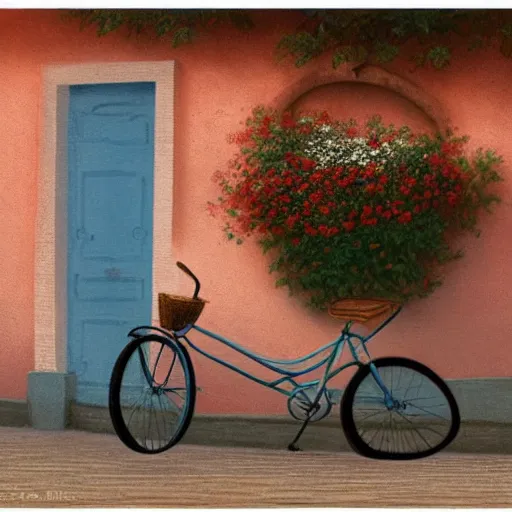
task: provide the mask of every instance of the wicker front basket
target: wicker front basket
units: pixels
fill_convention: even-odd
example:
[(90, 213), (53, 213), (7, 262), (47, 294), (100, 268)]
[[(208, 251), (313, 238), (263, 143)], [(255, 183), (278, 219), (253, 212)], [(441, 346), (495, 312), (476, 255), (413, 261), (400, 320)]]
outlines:
[(206, 302), (201, 299), (194, 299), (187, 297), (173, 295), (169, 295), (161, 292), (158, 296), (159, 302), (159, 307), (160, 325), (167, 330), (178, 331), (182, 329), (189, 324), (194, 324), (200, 316)]

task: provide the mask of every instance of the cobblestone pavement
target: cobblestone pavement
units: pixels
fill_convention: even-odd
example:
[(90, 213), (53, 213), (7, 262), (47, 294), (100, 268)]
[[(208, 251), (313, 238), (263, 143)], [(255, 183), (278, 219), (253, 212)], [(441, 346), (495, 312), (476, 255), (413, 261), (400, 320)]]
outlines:
[(443, 453), (418, 461), (402, 462), (369, 460), (352, 453), (271, 451), (255, 449), (207, 447), (180, 445), (162, 454), (150, 456), (130, 452), (115, 436), (70, 430), (55, 432), (0, 427), (0, 444), (2, 459), (0, 474), (0, 507), (202, 507), (365, 507), (466, 506), (479, 507), (512, 506), (512, 456), (474, 455)]

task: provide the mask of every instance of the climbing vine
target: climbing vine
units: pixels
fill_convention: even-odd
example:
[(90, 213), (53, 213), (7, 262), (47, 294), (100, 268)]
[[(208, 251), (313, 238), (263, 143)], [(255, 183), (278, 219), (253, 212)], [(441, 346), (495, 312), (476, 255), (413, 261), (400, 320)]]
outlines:
[[(365, 63), (370, 62), (385, 63), (396, 59), (404, 45), (410, 42), (417, 44), (419, 49), (412, 57), (417, 66), (430, 65), (440, 70), (450, 64), (456, 39), (461, 38), (466, 42), (468, 51), (490, 46), (498, 46), (502, 54), (508, 57), (512, 56), (512, 10), (466, 9), (421, 9), (399, 10), (384, 9), (378, 10), (340, 9), (336, 10), (309, 10), (293, 11), (294, 17), (298, 14), (300, 18), (294, 30), (280, 39), (277, 48), (279, 57), (291, 57), (298, 67), (327, 52), (331, 54), (333, 68), (347, 62)], [(100, 37), (124, 27), (131, 33), (151, 32), (159, 38), (169, 40), (174, 48), (190, 42), (202, 33), (222, 24), (231, 24), (243, 30), (255, 27), (251, 11), (245, 10), (212, 9), (208, 10), (176, 9), (159, 10), (125, 9), (91, 9), (69, 11), (66, 18), (79, 19), (82, 27), (95, 26)]]

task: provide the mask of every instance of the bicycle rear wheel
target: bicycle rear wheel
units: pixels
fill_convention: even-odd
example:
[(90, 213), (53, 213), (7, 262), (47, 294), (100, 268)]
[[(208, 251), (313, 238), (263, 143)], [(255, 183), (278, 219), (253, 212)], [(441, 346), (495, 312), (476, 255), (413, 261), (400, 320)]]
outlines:
[(125, 445), (136, 452), (154, 454), (167, 450), (180, 441), (189, 426), (194, 410), (196, 391), (194, 371), (189, 355), (184, 346), (170, 339), (156, 335), (149, 335), (132, 341), (124, 348), (114, 366), (111, 378), (109, 394), (109, 407), (111, 419), (116, 433)]
[(344, 431), (349, 443), (356, 452), (366, 457), (380, 459), (410, 460), (429, 456), (445, 448), (457, 435), (460, 425), (460, 415), (456, 401), (446, 383), (429, 368), (415, 361), (404, 358), (381, 358), (373, 361), (382, 380), (392, 396), (393, 404), (386, 405), (383, 391), (376, 381), (368, 365), (361, 366), (346, 388), (341, 405), (341, 418)]

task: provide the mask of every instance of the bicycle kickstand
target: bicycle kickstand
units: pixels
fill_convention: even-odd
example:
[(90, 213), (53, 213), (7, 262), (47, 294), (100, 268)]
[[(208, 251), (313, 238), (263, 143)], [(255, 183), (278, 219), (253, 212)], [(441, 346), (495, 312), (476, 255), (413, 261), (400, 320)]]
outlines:
[(302, 435), (306, 428), (311, 418), (318, 409), (317, 402), (312, 407), (312, 408), (308, 413), (307, 417), (304, 421), (299, 431), (293, 440), (288, 446), (288, 451), (302, 451), (296, 444)]

